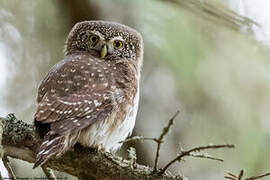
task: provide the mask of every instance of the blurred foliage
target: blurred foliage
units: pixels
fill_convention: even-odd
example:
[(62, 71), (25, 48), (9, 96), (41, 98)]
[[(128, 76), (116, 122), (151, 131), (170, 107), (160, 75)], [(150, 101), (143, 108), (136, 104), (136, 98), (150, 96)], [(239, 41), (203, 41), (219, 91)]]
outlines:
[[(127, 1), (123, 0), (75, 1), (52, 0), (40, 1), (0, 0), (0, 59), (4, 63), (1, 72), (7, 72), (6, 78), (0, 89), (0, 113), (3, 115), (14, 111), (20, 118), (31, 121), (35, 108), (35, 100), (38, 84), (50, 67), (63, 57), (63, 48), (67, 34), (76, 21), (95, 19), (111, 20), (126, 24), (136, 28), (143, 34), (145, 45), (145, 57), (141, 88), (141, 102), (135, 132), (146, 137), (156, 137), (160, 133), (163, 126), (175, 111), (179, 109), (181, 114), (162, 148), (160, 165), (162, 166), (176, 155), (179, 145), (185, 148), (212, 143), (235, 143), (238, 149), (232, 151), (225, 151), (217, 155), (227, 160), (223, 163), (188, 159), (185, 163), (174, 166), (171, 171), (184, 174), (192, 180), (199, 180), (204, 179), (211, 180), (221, 179), (227, 170), (236, 172), (243, 168), (251, 175), (263, 172), (270, 168), (270, 112), (267, 107), (270, 107), (269, 65), (270, 49), (254, 39), (250, 26), (255, 24), (252, 20), (240, 16), (228, 9), (226, 4), (219, 0), (212, 1), (200, 0), (147, 0)], [(137, 161), (149, 165), (153, 165), (155, 146), (151, 143), (138, 143), (134, 145), (137, 150)], [(31, 166), (21, 162), (13, 161), (17, 174), (24, 176), (37, 176), (40, 172), (30, 170)]]

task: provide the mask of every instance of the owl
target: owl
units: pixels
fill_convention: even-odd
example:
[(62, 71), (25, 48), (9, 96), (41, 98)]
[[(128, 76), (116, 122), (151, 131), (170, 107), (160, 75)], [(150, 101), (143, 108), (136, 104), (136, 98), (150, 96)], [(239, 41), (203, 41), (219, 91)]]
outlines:
[(65, 49), (65, 55), (63, 59), (53, 66), (39, 86), (37, 100), (38, 106), (34, 118), (34, 125), (41, 142), (35, 161), (34, 168), (45, 163), (50, 157), (58, 158), (71, 148), (77, 143), (87, 147), (91, 147), (100, 150), (112, 152), (121, 147), (121, 142), (132, 133), (135, 123), (139, 100), (139, 87), (140, 77), (143, 60), (143, 40), (141, 35), (135, 30), (127, 26), (113, 22), (101, 21), (84, 21), (76, 24), (72, 29), (67, 38)]

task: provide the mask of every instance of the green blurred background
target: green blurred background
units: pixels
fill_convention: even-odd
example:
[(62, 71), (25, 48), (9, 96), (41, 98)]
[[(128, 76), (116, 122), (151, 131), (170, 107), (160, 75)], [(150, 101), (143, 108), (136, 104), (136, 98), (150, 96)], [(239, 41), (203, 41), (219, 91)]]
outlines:
[[(142, 33), (145, 44), (145, 53), (141, 87), (141, 98), (137, 121), (133, 135), (142, 135), (146, 137), (155, 137), (159, 135), (167, 121), (179, 109), (180, 115), (162, 147), (160, 167), (162, 167), (177, 154), (180, 145), (185, 149), (200, 145), (232, 143), (238, 147), (233, 150), (221, 150), (210, 153), (225, 159), (224, 163), (200, 159), (188, 158), (180, 164), (175, 164), (170, 170), (174, 173), (180, 173), (192, 180), (213, 180), (222, 179), (227, 170), (238, 173), (243, 167), (249, 176), (265, 172), (270, 169), (270, 101), (269, 46), (258, 40), (255, 29), (261, 28), (250, 20), (239, 15), (229, 9), (233, 5), (227, 1), (217, 0), (98, 0), (53, 0), (30, 0), (26, 1), (14, 0), (0, 0), (0, 115), (3, 116), (13, 111), (19, 118), (31, 123), (36, 105), (35, 100), (39, 83), (50, 68), (63, 57), (63, 49), (66, 36), (73, 25), (79, 21), (96, 19), (109, 20), (123, 23), (135, 28)], [(137, 148), (138, 162), (147, 165), (153, 166), (155, 148), (155, 144), (151, 142), (125, 144), (120, 153), (126, 157), (126, 148), (131, 145)], [(36, 170), (31, 170), (32, 164), (16, 160), (11, 161), (17, 175), (23, 177), (31, 177), (43, 175), (40, 169)], [(58, 176), (67, 176), (62, 174)]]

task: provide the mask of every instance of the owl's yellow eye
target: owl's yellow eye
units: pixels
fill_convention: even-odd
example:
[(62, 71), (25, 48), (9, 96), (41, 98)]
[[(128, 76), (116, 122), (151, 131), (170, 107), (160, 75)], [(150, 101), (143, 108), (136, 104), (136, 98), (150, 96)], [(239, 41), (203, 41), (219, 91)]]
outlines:
[(94, 35), (90, 35), (89, 39), (90, 41), (90, 45), (94, 45), (98, 42), (99, 38), (98, 36)]
[(113, 44), (114, 48), (117, 49), (121, 49), (123, 46), (123, 42), (119, 40), (115, 40)]

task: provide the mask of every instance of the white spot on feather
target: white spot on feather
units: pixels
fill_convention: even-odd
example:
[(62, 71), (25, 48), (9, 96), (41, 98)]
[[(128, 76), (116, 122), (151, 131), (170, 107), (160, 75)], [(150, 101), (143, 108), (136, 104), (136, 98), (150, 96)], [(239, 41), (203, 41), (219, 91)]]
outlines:
[(101, 103), (96, 100), (94, 100), (94, 103), (97, 108), (100, 104), (101, 106)]

